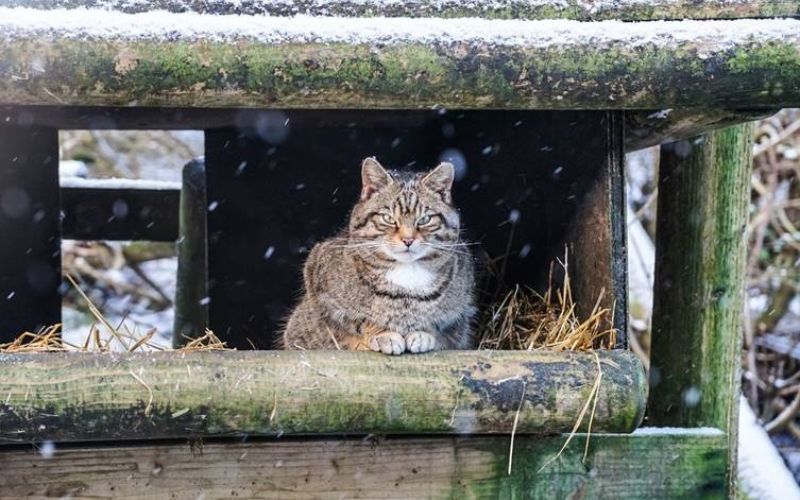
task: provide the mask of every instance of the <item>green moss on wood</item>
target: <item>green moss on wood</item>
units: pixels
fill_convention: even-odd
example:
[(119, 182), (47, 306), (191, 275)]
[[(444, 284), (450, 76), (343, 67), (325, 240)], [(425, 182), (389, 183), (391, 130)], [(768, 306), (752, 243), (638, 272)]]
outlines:
[(590, 108), (601, 109), (683, 107), (766, 107), (800, 105), (800, 50), (791, 42), (752, 43), (703, 54), (690, 43), (673, 47), (644, 46), (634, 49), (621, 46), (599, 47), (496, 47), (452, 44), (371, 46), (342, 44), (264, 44), (248, 41), (226, 43), (200, 42), (103, 41), (0, 39), (4, 59), (0, 65), (0, 103), (26, 104), (178, 106), (274, 106), (308, 108), (373, 107), (396, 108), (427, 108), (438, 105), (453, 108)]
[[(596, 375), (595, 356), (589, 353), (443, 352), (432, 355), (391, 358), (371, 353), (320, 352), (290, 352), (151, 353), (118, 355), (59, 354), (0, 355), (0, 391), (7, 396), (0, 403), (0, 441), (41, 439), (74, 440), (149, 437), (208, 436), (238, 434), (273, 435), (315, 433), (439, 433), (510, 432), (521, 400), (522, 404), (517, 430), (521, 433), (556, 433), (570, 430), (587, 399)], [(593, 427), (597, 431), (629, 432), (641, 422), (647, 388), (641, 363), (629, 352), (613, 351), (599, 353), (604, 374)]]
[(400, 498), (504, 498), (515, 499), (566, 498), (660, 499), (665, 498), (725, 498), (725, 441), (722, 432), (685, 431), (652, 435), (592, 435), (585, 462), (583, 458), (585, 435), (578, 435), (560, 458), (541, 470), (542, 466), (560, 450), (566, 436), (536, 437), (516, 436), (509, 474), (509, 436), (351, 438), (205, 441), (200, 451), (182, 442), (160, 442), (110, 446), (76, 445), (58, 448), (54, 456), (46, 456), (30, 446), (0, 451), (0, 489), (10, 498), (70, 495), (91, 498), (168, 497), (193, 500), (196, 496), (258, 498), (314, 497), (323, 492), (351, 498), (371, 498), (379, 495)]

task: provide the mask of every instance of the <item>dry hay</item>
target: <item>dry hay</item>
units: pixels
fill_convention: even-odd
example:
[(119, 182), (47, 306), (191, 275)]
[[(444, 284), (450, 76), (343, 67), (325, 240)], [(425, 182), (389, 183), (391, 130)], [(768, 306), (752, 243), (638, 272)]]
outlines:
[[(156, 333), (156, 329), (149, 330), (144, 335), (140, 335), (134, 330), (129, 329), (124, 323), (117, 326), (112, 325), (103, 314), (80, 288), (75, 280), (68, 274), (67, 278), (86, 303), (97, 323), (90, 327), (83, 345), (77, 345), (66, 342), (61, 338), (61, 323), (44, 328), (36, 333), (24, 332), (11, 342), (0, 344), (0, 353), (55, 352), (63, 351), (80, 352), (108, 352), (115, 351), (132, 352), (148, 350), (165, 350), (160, 346), (151, 342)], [(221, 341), (211, 330), (206, 330), (204, 334), (198, 338), (188, 339), (185, 345), (175, 350), (180, 352), (206, 350), (227, 349), (225, 342)], [(103, 326), (105, 334), (101, 334), (98, 324)]]
[(573, 299), (567, 257), (558, 262), (564, 273), (563, 285), (557, 288), (553, 287), (553, 265), (550, 271), (547, 290), (543, 295), (530, 288), (518, 285), (489, 307), (484, 316), (479, 327), (480, 349), (531, 350), (537, 349), (590, 351), (597, 349), (613, 349), (616, 342), (616, 332), (613, 326), (613, 312), (601, 305), (604, 297), (603, 290), (599, 295), (587, 319), (580, 319), (576, 310), (577, 306)]

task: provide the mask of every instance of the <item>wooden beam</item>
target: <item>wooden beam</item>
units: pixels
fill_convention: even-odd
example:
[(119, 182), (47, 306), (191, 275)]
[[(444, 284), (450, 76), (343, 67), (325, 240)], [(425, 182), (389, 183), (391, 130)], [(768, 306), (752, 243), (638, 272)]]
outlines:
[[(775, 16), (795, 16), (800, 14), (800, 2), (793, 0), (738, 0), (734, 2), (727, 0), (656, 0), (645, 2), (638, 0), (616, 0), (612, 2), (588, 2), (584, 0), (557, 0), (541, 1), (519, 0), (476, 0), (469, 2), (450, 0), (427, 2), (408, 0), (390, 2), (375, 0), (358, 1), (344, 0), (293, 0), (276, 2), (271, 0), (250, 0), (246, 2), (231, 0), (216, 0), (212, 2), (199, 0), (153, 0), (146, 2), (133, 2), (126, 0), (104, 0), (101, 5), (107, 9), (131, 13), (161, 10), (178, 13), (191, 12), (218, 15), (252, 15), (293, 16), (299, 14), (322, 16), (357, 17), (477, 17), (493, 19), (568, 19), (584, 21), (611, 19), (629, 21), (672, 19), (716, 19), (759, 18)], [(0, 4), (6, 6), (32, 7), (40, 9), (89, 8), (98, 6), (97, 0), (3, 0)]]
[(178, 234), (178, 210), (180, 194), (179, 184), (153, 187), (146, 181), (128, 180), (130, 181), (77, 179), (73, 179), (61, 189), (62, 208), (63, 212), (62, 229), (64, 239), (127, 241), (139, 240), (152, 241), (176, 241)]
[(715, 130), (762, 119), (776, 113), (778, 109), (760, 109), (746, 110), (679, 108), (654, 111), (629, 111), (625, 113), (625, 151), (633, 151), (665, 143), (675, 142), (680, 140), (693, 138)]
[(681, 141), (662, 147), (660, 168), (652, 347), (651, 352), (651, 389), (648, 412), (650, 424), (666, 426), (714, 426), (725, 430), (731, 440), (730, 449), (735, 453), (739, 390), (743, 300), (745, 278), (747, 209), (749, 197), (753, 125), (741, 125), (714, 132), (689, 141)]
[(159, 12), (132, 14), (105, 11), (63, 10), (55, 11), (0, 8), (0, 48), (5, 58), (0, 70), (0, 104), (217, 107), (430, 109), (435, 106), (456, 109), (658, 109), (674, 107), (744, 108), (800, 106), (800, 20), (780, 19), (717, 21), (670, 21), (647, 23), (553, 21), (514, 21), (471, 19), (382, 19), (353, 18), (344, 23), (334, 17), (319, 17), (311, 23), (303, 17), (196, 16)]
[(631, 435), (592, 435), (585, 462), (583, 458), (585, 435), (578, 435), (560, 458), (546, 465), (564, 443), (565, 436), (537, 437), (516, 436), (511, 461), (509, 436), (410, 438), (323, 439), (305, 438), (249, 442), (159, 443), (104, 446), (41, 446), (0, 452), (0, 489), (6, 497), (154, 498), (192, 499), (229, 497), (286, 499), (315, 497), (374, 498), (725, 498), (725, 441), (723, 433), (710, 429), (667, 432), (638, 432)]
[[(255, 128), (266, 112), (258, 109), (192, 108), (159, 107), (155, 108), (127, 107), (47, 106), (7, 106), (0, 106), (0, 118), (11, 124), (34, 124), (63, 129), (124, 130), (199, 130), (230, 127)], [(624, 113), (624, 145), (626, 152), (697, 136), (716, 129), (760, 119), (777, 112), (776, 108), (745, 110), (689, 108), (656, 110), (629, 110)], [(355, 123), (369, 124), (378, 129), (399, 128), (421, 128), (432, 121), (452, 118), (463, 113), (441, 109), (431, 110), (367, 110), (363, 109), (311, 110), (294, 109), (287, 115), (294, 127), (346, 128)], [(507, 111), (484, 111), (487, 116)]]
[(643, 369), (635, 355), (625, 351), (576, 352), (448, 351), (428, 355), (391, 357), (369, 352), (331, 351), (230, 351), (214, 352), (98, 354), (64, 353), (0, 356), (0, 442), (109, 440), (192, 436), (393, 433), (510, 433), (522, 400), (517, 426), (518, 433), (557, 433), (571, 430), (595, 383), (600, 359), (603, 376), (592, 430), (599, 432), (630, 432), (638, 426), (644, 411), (646, 384)]

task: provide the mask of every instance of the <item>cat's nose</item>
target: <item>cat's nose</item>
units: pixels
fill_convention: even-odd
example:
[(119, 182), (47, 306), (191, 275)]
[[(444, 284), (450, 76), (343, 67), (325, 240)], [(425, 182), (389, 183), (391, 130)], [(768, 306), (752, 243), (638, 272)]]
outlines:
[(402, 242), (404, 243), (406, 247), (411, 247), (415, 240), (414, 238), (401, 238)]

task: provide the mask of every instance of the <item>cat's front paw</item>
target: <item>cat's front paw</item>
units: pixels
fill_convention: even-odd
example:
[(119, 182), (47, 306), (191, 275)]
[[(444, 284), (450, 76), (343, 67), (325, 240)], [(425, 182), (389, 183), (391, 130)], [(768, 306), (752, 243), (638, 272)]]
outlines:
[(436, 346), (436, 338), (431, 334), (426, 332), (416, 331), (418, 332), (413, 332), (407, 335), (405, 339), (406, 346), (406, 350), (412, 353), (422, 353), (434, 350)]
[(401, 355), (406, 349), (406, 340), (398, 333), (388, 331), (373, 336), (370, 340), (370, 348), (374, 351), (381, 352), (388, 355)]

